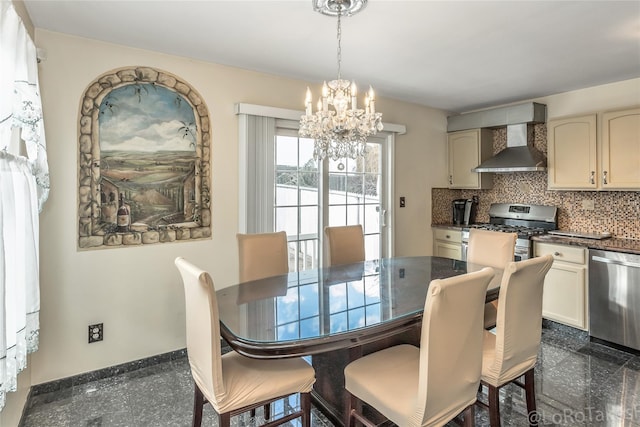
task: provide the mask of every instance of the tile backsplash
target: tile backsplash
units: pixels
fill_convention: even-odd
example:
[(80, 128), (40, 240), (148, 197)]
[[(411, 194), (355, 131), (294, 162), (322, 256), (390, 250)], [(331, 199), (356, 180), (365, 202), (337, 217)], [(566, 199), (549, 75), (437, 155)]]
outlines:
[[(520, 172), (518, 173), (494, 174), (493, 188), (489, 190), (454, 190), (443, 188), (432, 188), (432, 224), (447, 224), (452, 222), (451, 201), (460, 198), (470, 198), (476, 194), (480, 199), (475, 222), (489, 222), (488, 210), (492, 203), (522, 203), (558, 206), (558, 225), (559, 229), (581, 232), (611, 232), (614, 237), (636, 239), (640, 239), (640, 191), (547, 191), (547, 172)], [(546, 154), (546, 124), (534, 125), (534, 146)], [(506, 130), (502, 128), (494, 131), (494, 152), (498, 152), (506, 147)], [(594, 210), (583, 209), (583, 201), (593, 202)]]

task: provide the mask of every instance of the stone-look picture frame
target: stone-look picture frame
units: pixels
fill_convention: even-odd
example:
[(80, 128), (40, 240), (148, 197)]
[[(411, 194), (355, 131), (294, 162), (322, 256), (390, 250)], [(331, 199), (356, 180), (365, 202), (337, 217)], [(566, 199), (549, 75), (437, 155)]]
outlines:
[[(165, 71), (140, 66), (116, 69), (103, 74), (89, 84), (81, 99), (79, 118), (78, 195), (78, 249), (83, 250), (123, 247), (194, 240), (211, 238), (210, 171), (211, 142), (210, 123), (208, 108), (197, 91), (182, 79)], [(174, 137), (172, 144), (192, 148), (182, 148), (182, 155), (172, 159), (169, 151), (154, 151), (153, 144), (144, 146), (145, 154), (131, 161), (135, 144), (133, 136), (129, 141), (110, 141), (111, 146), (129, 147), (129, 151), (114, 161), (113, 152), (101, 149), (100, 126), (101, 115), (112, 114), (120, 107), (125, 108), (124, 93), (133, 99), (129, 104), (133, 104), (151, 93), (171, 94), (176, 105), (183, 112), (192, 110), (191, 122), (177, 121), (180, 117), (165, 121), (154, 129), (173, 126), (172, 131), (178, 131), (184, 141)], [(153, 221), (137, 221), (134, 214), (137, 208), (155, 209), (151, 201), (159, 198), (177, 211), (173, 214)], [(126, 230), (121, 230), (116, 224), (119, 194), (126, 193), (131, 197), (127, 204), (132, 220)], [(112, 123), (110, 129), (127, 128), (130, 119), (144, 120), (145, 115), (130, 114), (131, 110), (122, 115), (122, 127)], [(147, 193), (153, 191), (155, 198), (141, 196), (137, 180), (144, 183)], [(171, 110), (167, 102), (156, 101), (159, 109)], [(144, 181), (140, 180), (139, 175), (144, 175)], [(154, 182), (153, 178), (163, 176)], [(116, 176), (114, 169), (119, 169)]]

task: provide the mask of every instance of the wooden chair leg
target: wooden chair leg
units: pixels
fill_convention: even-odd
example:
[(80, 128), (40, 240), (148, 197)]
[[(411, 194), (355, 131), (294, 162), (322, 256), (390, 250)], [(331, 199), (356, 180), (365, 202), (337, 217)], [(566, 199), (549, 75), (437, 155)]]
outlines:
[(202, 417), (204, 402), (204, 397), (200, 389), (195, 385), (194, 395), (193, 418), (192, 423), (192, 427), (200, 427), (202, 422)]
[(230, 427), (230, 425), (231, 413), (229, 412), (225, 412), (227, 413), (219, 414), (219, 427)]
[(311, 423), (310, 417), (311, 409), (311, 393), (300, 393), (300, 403), (302, 414), (302, 427), (310, 427)]
[(471, 427), (475, 426), (475, 417), (474, 404), (470, 404), (464, 411), (463, 416), (463, 426), (466, 427)]
[(499, 399), (499, 389), (491, 385), (487, 384), (488, 390), (488, 397), (490, 420), (490, 427), (500, 427), (501, 423), (500, 422)]
[(264, 407), (264, 416), (265, 420), (269, 420), (271, 417), (271, 404), (265, 404)]
[(345, 389), (344, 394), (345, 407), (344, 420), (344, 427), (355, 427), (355, 422), (354, 418), (351, 413), (356, 409), (357, 405), (357, 398)]
[(530, 427), (538, 427), (538, 416), (536, 412), (535, 386), (534, 373), (534, 368), (532, 368), (524, 374), (525, 386), (526, 403), (527, 407), (527, 413)]

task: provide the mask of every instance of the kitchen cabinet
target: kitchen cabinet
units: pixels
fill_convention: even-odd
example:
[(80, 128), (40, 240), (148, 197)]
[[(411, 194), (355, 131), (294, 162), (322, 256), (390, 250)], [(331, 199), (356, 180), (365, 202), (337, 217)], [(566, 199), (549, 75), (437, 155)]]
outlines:
[(434, 243), (434, 256), (449, 258), (458, 260), (462, 260), (462, 234), (461, 230), (455, 230), (444, 228), (437, 228), (433, 227)]
[(481, 173), (471, 172), (471, 170), (480, 164), (480, 163), (493, 155), (493, 132), (489, 129), (472, 129), (463, 131), (453, 132), (448, 134), (448, 170), (449, 174), (448, 178), (449, 188), (456, 189), (488, 189), (492, 187), (493, 183), (493, 173)]
[[(583, 190), (640, 190), (640, 108), (616, 111), (550, 120), (547, 124), (548, 151), (548, 189)], [(598, 117), (600, 125), (598, 130)]]
[(534, 256), (540, 256), (548, 254), (553, 254), (554, 262), (545, 279), (543, 299), (543, 317), (560, 323), (584, 330), (588, 328), (587, 308), (588, 249), (575, 246), (534, 242)]
[(597, 188), (596, 179), (597, 164), (596, 155), (596, 114), (547, 121), (547, 153), (548, 189), (590, 189), (594, 190)]
[(602, 188), (609, 189), (640, 189), (640, 108), (604, 113), (602, 117), (602, 154), (601, 159), (602, 171)]

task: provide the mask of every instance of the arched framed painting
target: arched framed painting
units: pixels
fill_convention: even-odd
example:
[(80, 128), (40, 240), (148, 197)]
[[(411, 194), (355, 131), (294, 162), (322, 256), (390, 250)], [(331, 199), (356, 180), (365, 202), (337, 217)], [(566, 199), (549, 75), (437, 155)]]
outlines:
[(122, 247), (211, 238), (210, 181), (210, 124), (207, 106), (194, 88), (179, 78), (167, 72), (147, 67), (130, 67), (111, 71), (100, 76), (86, 88), (81, 102), (79, 118), (79, 187), (78, 191), (79, 249)]

